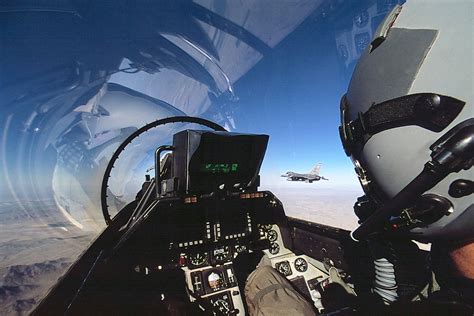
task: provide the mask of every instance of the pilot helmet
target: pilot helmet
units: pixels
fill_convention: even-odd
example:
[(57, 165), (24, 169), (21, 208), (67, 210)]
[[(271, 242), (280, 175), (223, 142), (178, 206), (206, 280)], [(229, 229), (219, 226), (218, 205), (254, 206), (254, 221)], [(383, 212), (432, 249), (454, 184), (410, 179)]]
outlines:
[(414, 1), (395, 7), (380, 25), (356, 66), (346, 94), (341, 98), (341, 118), (340, 135), (347, 155), (351, 157), (367, 198), (359, 200), (356, 206), (363, 210), (363, 203), (371, 205), (369, 213), (360, 211), (361, 225), (352, 235), (357, 239), (381, 231), (395, 234), (426, 242), (441, 241), (469, 242), (474, 238), (474, 208), (473, 203), (474, 157), (474, 123), (473, 40), (472, 15), (474, 4), (470, 1), (452, 3), (446, 2)]

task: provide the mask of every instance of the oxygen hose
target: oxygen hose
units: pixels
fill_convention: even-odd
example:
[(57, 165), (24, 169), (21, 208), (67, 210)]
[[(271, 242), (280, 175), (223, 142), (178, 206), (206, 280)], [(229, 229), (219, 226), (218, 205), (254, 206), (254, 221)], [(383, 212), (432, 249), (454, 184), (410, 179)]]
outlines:
[(423, 171), (395, 196), (375, 212), (355, 230), (351, 233), (351, 237), (357, 241), (365, 238), (370, 234), (380, 230), (386, 222), (392, 216), (399, 216), (404, 209), (410, 206), (425, 192), (431, 189), (452, 172), (458, 172), (462, 169), (468, 170), (474, 162), (474, 119), (469, 119), (459, 124), (444, 135), (429, 148), (432, 149), (431, 160), (424, 165)]
[(395, 274), (395, 268), (393, 264), (388, 259), (384, 258), (379, 258), (374, 260), (375, 274), (375, 279), (373, 291), (379, 295), (383, 299), (384, 303), (388, 305), (394, 302), (398, 299), (397, 288), (398, 290)]
[(421, 173), (403, 189), (390, 201), (378, 210), (372, 215), (355, 230), (351, 234), (352, 238), (358, 241), (366, 237), (372, 233), (379, 230), (390, 216), (398, 216), (404, 208), (408, 207), (426, 191), (432, 188), (444, 178), (447, 174), (436, 172), (433, 167), (434, 165), (430, 162), (428, 162)]

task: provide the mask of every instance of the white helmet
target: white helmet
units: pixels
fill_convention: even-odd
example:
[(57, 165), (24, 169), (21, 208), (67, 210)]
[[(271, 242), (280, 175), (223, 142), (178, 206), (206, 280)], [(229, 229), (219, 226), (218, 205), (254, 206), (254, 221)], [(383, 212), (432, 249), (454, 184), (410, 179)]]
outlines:
[(454, 2), (414, 1), (395, 7), (379, 27), (371, 44), (366, 48), (355, 69), (347, 93), (341, 100), (341, 136), (346, 152), (353, 161), (367, 197), (376, 205), (376, 211), (365, 212), (361, 201), (357, 205), (362, 224), (352, 235), (356, 240), (378, 231), (400, 233), (421, 241), (451, 240), (462, 242), (474, 239), (474, 176), (472, 167), (474, 160), (474, 88), (473, 79), (474, 65), (472, 12), (474, 12), (474, 2), (467, 0)]

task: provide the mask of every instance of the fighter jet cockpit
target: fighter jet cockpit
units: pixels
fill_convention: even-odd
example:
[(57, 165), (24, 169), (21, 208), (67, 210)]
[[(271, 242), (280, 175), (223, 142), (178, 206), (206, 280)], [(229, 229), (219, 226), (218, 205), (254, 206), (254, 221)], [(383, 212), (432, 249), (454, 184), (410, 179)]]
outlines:
[(472, 113), (472, 1), (378, 0), (297, 0), (279, 1), (165, 0), (43, 1), (24, 0), (0, 2), (0, 242), (0, 314), (13, 315), (389, 315), (473, 314), (474, 289), (473, 204), (474, 123)]
[(177, 309), (184, 314), (244, 315), (249, 313), (244, 296), (246, 278), (259, 264), (271, 266), (289, 280), (303, 297), (312, 302), (315, 311), (323, 311), (320, 294), (333, 279), (353, 291), (354, 281), (347, 272), (347, 261), (352, 251), (344, 250), (351, 242), (347, 231), (287, 217), (281, 202), (271, 191), (259, 191), (261, 167), (269, 139), (269, 135), (233, 133), (210, 121), (189, 117), (175, 117), (174, 120), (187, 121), (201, 124), (212, 130), (184, 130), (173, 135), (172, 145), (158, 146), (155, 151), (154, 177), (144, 174), (142, 186), (134, 201), (125, 206), (114, 218), (110, 216), (106, 195), (111, 171), (120, 158), (120, 154), (147, 130), (171, 120), (166, 119), (145, 127), (133, 134), (118, 148), (105, 171), (103, 186), (104, 219), (110, 224), (36, 309), (35, 313), (63, 313), (80, 314), (92, 311), (99, 313), (164, 313)]

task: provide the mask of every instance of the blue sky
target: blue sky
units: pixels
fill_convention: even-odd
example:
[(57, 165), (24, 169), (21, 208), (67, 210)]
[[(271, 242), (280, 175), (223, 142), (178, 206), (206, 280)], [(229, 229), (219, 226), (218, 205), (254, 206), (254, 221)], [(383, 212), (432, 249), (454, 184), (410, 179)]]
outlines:
[[(289, 170), (300, 172), (308, 172), (318, 162), (324, 164), (320, 173), (330, 179), (329, 183), (333, 187), (359, 187), (350, 159), (345, 156), (338, 136), (339, 116), (339, 101), (347, 88), (352, 71), (361, 53), (369, 42), (377, 26), (391, 7), (399, 1), (384, 0), (368, 1), (341, 2), (340, 10), (332, 11), (327, 18), (313, 14), (267, 54), (251, 69), (234, 83), (234, 92), (239, 101), (231, 102), (236, 132), (263, 133), (271, 136), (261, 173), (263, 182), (284, 181), (279, 175)], [(11, 122), (9, 135), (11, 148), (7, 148), (4, 158), (10, 158), (11, 165), (4, 166), (4, 170), (19, 170), (18, 174), (22, 173), (22, 163), (27, 164), (25, 157), (35, 157), (35, 153), (23, 151), (21, 157), (17, 157), (16, 147), (28, 148), (28, 144), (37, 138), (34, 133), (24, 133), (22, 124), (28, 120), (29, 112), (19, 109), (16, 113), (17, 121)], [(136, 77), (126, 74), (131, 88), (143, 88), (145, 93), (158, 98), (165, 97), (153, 95), (160, 86), (166, 86), (166, 80), (152, 82), (148, 76), (142, 76), (142, 81), (136, 79), (141, 72)], [(35, 168), (39, 181), (32, 183), (28, 182), (28, 176), (12, 180), (27, 193), (43, 184), (50, 182), (51, 174), (41, 172), (40, 168)], [(183, 104), (168, 102), (192, 116), (192, 107), (199, 108), (199, 102)], [(44, 151), (38, 159), (46, 167), (49, 160), (54, 165), (55, 155)], [(191, 91), (192, 85), (180, 90), (169, 92), (173, 98), (183, 90)], [(0, 192), (5, 190), (5, 182), (1, 174)], [(164, 79), (158, 75), (165, 71), (159, 73), (155, 77)], [(294, 184), (283, 182), (287, 185)]]
[(237, 131), (270, 134), (270, 140), (262, 171), (262, 179), (271, 178), (289, 170), (300, 172), (310, 171), (317, 162), (323, 163), (322, 174), (334, 181), (333, 185), (358, 186), (349, 157), (345, 156), (338, 136), (339, 116), (339, 102), (349, 82), (349, 78), (341, 70), (334, 38), (335, 34), (334, 24), (319, 25), (316, 33), (314, 29), (315, 25), (308, 22), (302, 26), (279, 46), (275, 50), (271, 57), (264, 59), (235, 85), (235, 91), (239, 98), (236, 120)]
[(253, 133), (264, 133), (270, 135), (270, 141), (261, 173), (263, 183), (283, 185), (281, 174), (289, 170), (300, 172), (309, 172), (318, 161), (323, 164), (321, 174), (331, 179), (330, 187), (337, 188), (348, 187), (359, 190), (359, 184), (350, 159), (345, 155), (339, 138), (338, 127), (340, 123), (339, 103), (348, 86), (351, 74), (360, 55), (369, 43), (378, 25), (391, 8), (399, 1), (380, 1), (352, 1), (346, 7), (331, 18), (319, 20), (310, 18), (301, 25), (274, 49), (270, 56), (264, 58), (234, 85), (234, 90), (239, 99), (235, 113), (237, 131)]

